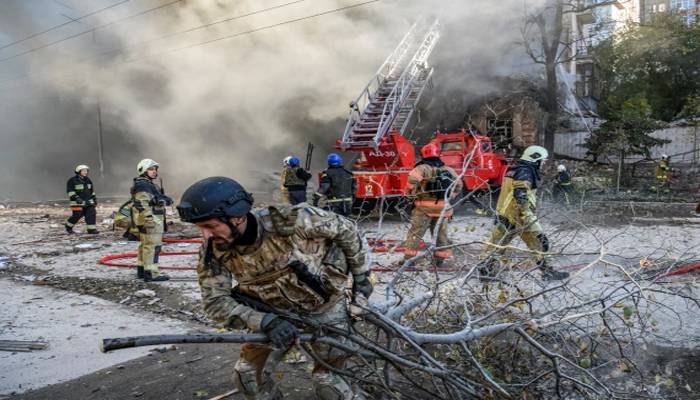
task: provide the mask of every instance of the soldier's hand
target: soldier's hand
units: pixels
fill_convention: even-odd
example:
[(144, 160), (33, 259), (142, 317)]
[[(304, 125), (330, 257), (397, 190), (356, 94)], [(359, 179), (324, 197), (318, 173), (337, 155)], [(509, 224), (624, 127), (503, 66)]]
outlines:
[(373, 291), (373, 286), (369, 278), (369, 272), (361, 274), (353, 274), (353, 287), (352, 285), (353, 294), (360, 293), (368, 300)]
[(76, 204), (81, 205), (85, 204), (84, 203), (84, 201), (80, 198), (78, 198), (75, 200)]
[(294, 325), (272, 313), (268, 313), (263, 318), (261, 325), (261, 330), (277, 348), (284, 349), (291, 347), (299, 336), (299, 331)]

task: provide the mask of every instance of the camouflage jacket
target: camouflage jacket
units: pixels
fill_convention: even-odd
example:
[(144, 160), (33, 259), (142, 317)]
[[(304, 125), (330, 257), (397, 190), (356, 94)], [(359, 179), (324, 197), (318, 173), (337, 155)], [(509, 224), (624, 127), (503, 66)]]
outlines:
[[(198, 274), (204, 310), (211, 319), (237, 329), (245, 327), (258, 332), (264, 314), (235, 301), (230, 295), (234, 285), (241, 293), (260, 300), (277, 309), (309, 314), (323, 313), (343, 298), (348, 282), (348, 273), (359, 274), (368, 271), (360, 237), (353, 222), (341, 216), (302, 203), (296, 206), (280, 208), (269, 207), (252, 211), (248, 218), (255, 218), (257, 225), (257, 240), (253, 244), (245, 246), (217, 246), (207, 243), (202, 246), (198, 265)], [(288, 266), (295, 261), (304, 263), (311, 273), (319, 276), (326, 292), (330, 297), (328, 301), (297, 277)]]

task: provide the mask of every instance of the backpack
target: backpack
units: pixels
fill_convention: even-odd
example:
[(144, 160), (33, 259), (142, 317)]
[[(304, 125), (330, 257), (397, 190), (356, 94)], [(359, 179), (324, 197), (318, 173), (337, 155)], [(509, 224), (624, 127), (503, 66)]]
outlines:
[(428, 193), (437, 200), (443, 199), (448, 189), (453, 182), (454, 178), (450, 171), (444, 167), (438, 167), (436, 173), (427, 183), (425, 190)]

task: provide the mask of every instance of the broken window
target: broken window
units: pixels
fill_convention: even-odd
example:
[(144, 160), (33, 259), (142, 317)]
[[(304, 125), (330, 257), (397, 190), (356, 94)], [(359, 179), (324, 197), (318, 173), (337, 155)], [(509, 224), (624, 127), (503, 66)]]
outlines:
[(592, 63), (587, 63), (579, 66), (579, 71), (578, 80), (576, 83), (576, 93), (578, 97), (588, 97), (597, 98), (597, 79), (595, 71), (595, 65)]
[(512, 138), (512, 134), (513, 126), (512, 119), (487, 119), (487, 128), (489, 136), (497, 136), (510, 139)]

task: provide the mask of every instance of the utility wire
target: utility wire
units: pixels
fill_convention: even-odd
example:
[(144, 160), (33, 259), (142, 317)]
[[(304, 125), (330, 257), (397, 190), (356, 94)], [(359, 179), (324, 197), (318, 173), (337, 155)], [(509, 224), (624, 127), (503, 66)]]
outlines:
[(0, 50), (28, 40), (62, 27), (81, 20), (118, 6), (127, 2), (131, 0), (121, 0), (121, 1), (97, 10), (88, 13), (76, 18), (65, 16), (71, 20), (57, 25), (53, 26), (44, 30), (30, 35), (22, 39), (17, 40), (13, 42), (0, 46)]
[[(380, 0), (370, 0), (317, 13), (268, 25), (239, 32), (232, 34), (187, 45), (150, 54), (146, 56), (129, 59), (113, 65), (118, 65), (130, 63), (147, 59), (163, 54), (180, 51), (209, 44), (223, 40), (227, 40), (262, 31), (271, 29), (277, 27), (315, 18), (322, 16), (344, 11), (382, 1)], [(24, 75), (0, 81), (0, 85), (31, 76), (33, 74), (26, 74)], [(124, 49), (117, 49), (102, 54), (108, 54), (123, 50)], [(304, 0), (298, 0), (287, 4), (291, 4)], [(273, 8), (278, 8), (285, 5), (274, 6)], [(260, 10), (252, 13), (259, 13), (264, 10)], [(92, 58), (81, 61), (89, 61), (94, 59)], [(237, 18), (243, 17), (239, 15)]]
[(175, 0), (152, 8), (118, 19), (96, 27), (91, 28), (81, 32), (68, 36), (64, 38), (52, 41), (40, 46), (18, 53), (11, 56), (0, 59), (0, 63), (6, 61), (31, 53), (32, 53), (63, 42), (86, 34), (91, 33), (133, 18), (158, 10), (183, 1), (185, 0)]
[(296, 0), (280, 4), (238, 15), (211, 22), (181, 31), (174, 32), (150, 39), (135, 43), (119, 48), (99, 53), (86, 59), (80, 60), (79, 62), (91, 61), (100, 57), (114, 54), (125, 53), (127, 50), (146, 45), (158, 41), (184, 34), (208, 28), (215, 25), (236, 20), (241, 19), (255, 15), (260, 14), (294, 5), (305, 1), (307, 0)]

